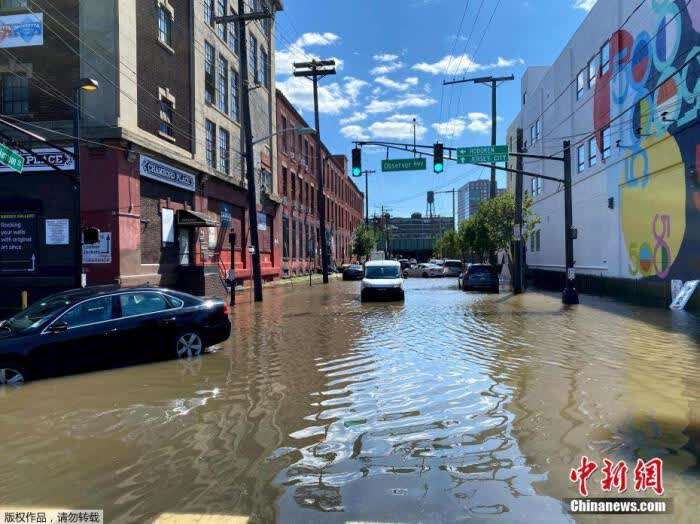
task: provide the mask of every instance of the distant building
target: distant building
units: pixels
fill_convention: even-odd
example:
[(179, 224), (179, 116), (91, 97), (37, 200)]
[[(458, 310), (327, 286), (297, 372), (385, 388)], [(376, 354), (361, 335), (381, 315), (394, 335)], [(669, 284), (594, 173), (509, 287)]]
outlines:
[[(454, 227), (452, 217), (422, 217), (414, 215), (410, 218), (390, 217), (387, 223), (387, 238), (390, 256), (402, 256), (408, 258), (412, 257), (422, 261), (430, 258), (433, 252), (435, 241), (447, 231)], [(383, 245), (380, 240), (380, 247)]]
[[(484, 179), (468, 182), (458, 189), (458, 194), (457, 198), (458, 202), (457, 212), (458, 222), (464, 221), (477, 212), (480, 206), (482, 201), (488, 199), (490, 188), (490, 179)], [(497, 188), (497, 196), (502, 194), (507, 190), (504, 188)]]

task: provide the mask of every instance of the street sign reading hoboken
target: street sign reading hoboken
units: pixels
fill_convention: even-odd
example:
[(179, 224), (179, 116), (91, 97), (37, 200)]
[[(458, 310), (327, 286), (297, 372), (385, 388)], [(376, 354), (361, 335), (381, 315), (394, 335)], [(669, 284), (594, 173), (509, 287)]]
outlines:
[(0, 163), (7, 165), (11, 169), (18, 173), (22, 172), (24, 165), (24, 157), (15, 152), (3, 144), (0, 144)]
[(382, 160), (382, 172), (397, 171), (403, 171), (426, 170), (426, 158), (410, 158), (408, 159), (400, 159)]
[(457, 148), (457, 164), (478, 163), (506, 162), (508, 159), (508, 148), (507, 144), (502, 146), (489, 146), (473, 147)]

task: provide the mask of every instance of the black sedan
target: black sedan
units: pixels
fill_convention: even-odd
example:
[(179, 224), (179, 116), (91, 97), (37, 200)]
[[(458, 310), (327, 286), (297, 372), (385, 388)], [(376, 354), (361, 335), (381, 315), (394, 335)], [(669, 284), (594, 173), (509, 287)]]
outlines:
[(16, 385), (31, 379), (167, 358), (186, 358), (199, 356), (209, 346), (222, 342), (229, 337), (231, 328), (228, 306), (223, 300), (199, 298), (183, 293), (157, 287), (129, 288), (107, 287), (92, 287), (51, 295), (33, 304), (28, 308), (0, 324), (0, 385)]
[(469, 264), (467, 268), (459, 277), (459, 287), (465, 291), (484, 291), (488, 292), (499, 293), (499, 268), (486, 264)]
[(343, 270), (343, 280), (349, 281), (356, 280), (362, 280), (364, 276), (364, 270), (362, 266), (357, 264), (352, 264)]

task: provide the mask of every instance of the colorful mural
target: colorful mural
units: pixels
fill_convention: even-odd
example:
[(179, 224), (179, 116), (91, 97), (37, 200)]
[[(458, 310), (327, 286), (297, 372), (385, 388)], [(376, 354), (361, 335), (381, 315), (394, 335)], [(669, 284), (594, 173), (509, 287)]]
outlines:
[[(619, 204), (620, 220), (630, 276), (638, 278), (697, 278), (700, 273), (700, 176), (696, 168), (700, 155), (700, 130), (697, 125), (700, 108), (697, 97), (700, 92), (700, 2), (691, 0), (650, 0), (650, 8), (653, 14), (647, 28), (633, 34), (624, 28), (612, 35), (610, 42), (610, 66), (597, 83), (594, 101), (594, 126), (601, 131), (610, 125), (611, 147), (616, 152), (608, 160), (608, 192)], [(597, 138), (599, 150), (603, 149), (601, 132)]]

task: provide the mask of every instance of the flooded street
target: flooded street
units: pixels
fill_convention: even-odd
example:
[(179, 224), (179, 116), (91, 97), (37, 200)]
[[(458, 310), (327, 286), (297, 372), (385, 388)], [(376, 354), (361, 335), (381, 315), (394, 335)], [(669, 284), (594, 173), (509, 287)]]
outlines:
[[(2, 506), (104, 508), (106, 522), (147, 522), (164, 513), (244, 516), (255, 522), (344, 522), (348, 521), (439, 522), (494, 519), (509, 522), (590, 520), (565, 513), (560, 500), (578, 495), (568, 476), (583, 454), (596, 461), (662, 457), (665, 495), (673, 499), (673, 514), (646, 518), (678, 522), (696, 520), (700, 507), (700, 322), (690, 314), (638, 308), (582, 295), (583, 305), (566, 310), (557, 296), (535, 293), (493, 296), (458, 292), (455, 279), (407, 280), (406, 303), (360, 304), (357, 282), (266, 290), (264, 304), (239, 304), (233, 314), (234, 335), (218, 352), (193, 361), (172, 361), (31, 383), (19, 389), (0, 391), (0, 502)], [(599, 482), (590, 482), (591, 494), (601, 495)], [(640, 520), (617, 516), (609, 516), (615, 522)]]

